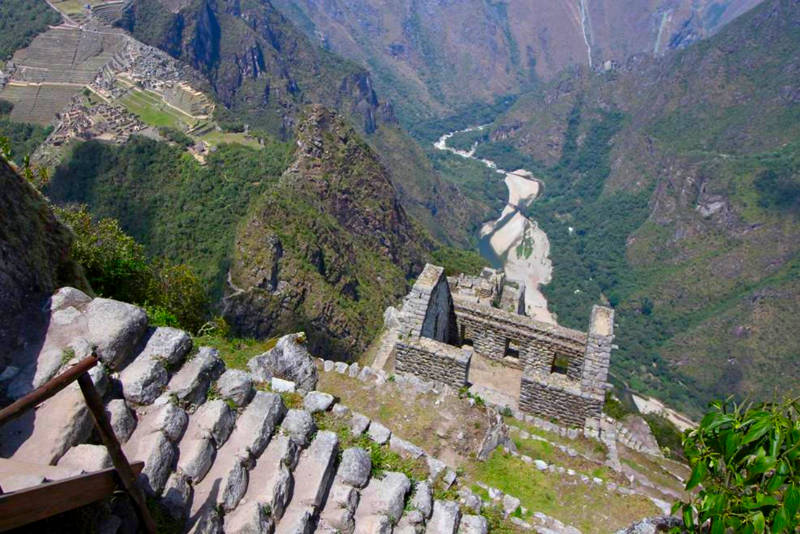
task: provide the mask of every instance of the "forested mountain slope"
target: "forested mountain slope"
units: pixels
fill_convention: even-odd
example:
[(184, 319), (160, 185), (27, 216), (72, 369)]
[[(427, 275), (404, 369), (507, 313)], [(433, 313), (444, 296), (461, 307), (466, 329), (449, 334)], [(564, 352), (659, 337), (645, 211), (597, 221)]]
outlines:
[(468, 240), (470, 226), (477, 224), (483, 206), (463, 198), (457, 188), (440, 179), (418, 146), (397, 125), (391, 105), (379, 100), (368, 71), (323, 49), (312, 42), (266, 0), (194, 0), (182, 2), (168, 2), (161, 0), (133, 0), (118, 23), (143, 42), (156, 46), (191, 65), (207, 77), (216, 97), (224, 106), (221, 113), (284, 138), (291, 136), (299, 114), (305, 105), (317, 103), (338, 111), (349, 120), (376, 150), (389, 172), (405, 206), (437, 236), (446, 240), (465, 244)]
[(407, 292), (406, 277), (420, 269), (434, 242), (407, 216), (387, 175), (375, 154), (340, 117), (321, 107), (310, 107), (297, 126), (297, 148), (275, 141), (260, 150), (225, 144), (202, 166), (179, 148), (140, 137), (119, 148), (91, 141), (78, 146), (67, 163), (58, 169), (46, 191), (52, 201), (88, 203), (94, 215), (118, 218), (123, 228), (145, 246), (149, 255), (192, 266), (208, 284), (217, 303), (226, 296), (220, 307), (239, 335), (266, 337), (285, 331), (307, 328), (311, 344), (341, 358), (360, 354), (382, 323), (383, 309)]
[(658, 60), (635, 56), (620, 69), (600, 75), (577, 71), (565, 74), (542, 90), (522, 97), (492, 128), (490, 139), (478, 152), (498, 159), (513, 158), (539, 169), (545, 178), (546, 194), (531, 210), (551, 239), (554, 265), (553, 281), (545, 290), (562, 323), (578, 325), (592, 302), (605, 297), (618, 309), (620, 350), (613, 375), (633, 388), (656, 393), (685, 408), (695, 409), (709, 398), (730, 395), (764, 397), (780, 394), (797, 394), (800, 381), (800, 341), (796, 334), (796, 318), (800, 308), (800, 58), (800, 3), (795, 0), (770, 0), (736, 21), (714, 37)]

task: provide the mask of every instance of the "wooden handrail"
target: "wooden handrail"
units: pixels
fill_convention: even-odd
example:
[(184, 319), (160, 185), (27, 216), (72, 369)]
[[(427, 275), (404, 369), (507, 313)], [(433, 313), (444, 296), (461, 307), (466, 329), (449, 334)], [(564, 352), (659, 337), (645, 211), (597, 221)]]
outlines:
[(95, 366), (98, 361), (98, 357), (94, 354), (83, 359), (57, 376), (0, 411), (0, 426), (20, 416), (25, 412), (55, 395), (73, 382), (81, 375)]
[(133, 501), (139, 517), (142, 522), (142, 529), (149, 534), (156, 534), (156, 526), (149, 512), (144, 494), (137, 483), (137, 474), (132, 468), (121, 448), (108, 419), (102, 399), (95, 388), (88, 371), (98, 363), (98, 357), (93, 353), (35, 390), (0, 411), (0, 425), (16, 418), (46, 400), (52, 397), (72, 383), (77, 380), (96, 428), (109, 453), (116, 472), (124, 487)]

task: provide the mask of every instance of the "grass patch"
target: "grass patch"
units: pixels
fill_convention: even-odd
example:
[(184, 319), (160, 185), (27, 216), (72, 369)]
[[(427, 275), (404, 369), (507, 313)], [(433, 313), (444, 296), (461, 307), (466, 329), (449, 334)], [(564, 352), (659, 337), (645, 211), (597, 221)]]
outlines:
[(406, 458), (391, 450), (386, 445), (380, 445), (369, 439), (366, 435), (354, 436), (351, 432), (346, 419), (339, 419), (329, 413), (315, 413), (314, 417), (319, 430), (325, 430), (335, 432), (339, 438), (341, 449), (356, 447), (366, 450), (370, 455), (372, 463), (372, 476), (380, 476), (385, 472), (402, 472), (413, 481), (420, 481), (426, 479), (428, 475), (428, 469), (425, 461), (421, 459)]
[(174, 128), (180, 130), (193, 126), (196, 122), (188, 116), (167, 105), (160, 97), (150, 92), (131, 87), (128, 93), (119, 99), (118, 103), (122, 105), (132, 113), (136, 115), (144, 122), (150, 125), (161, 128), (164, 127)]
[(232, 369), (247, 369), (247, 363), (252, 357), (257, 356), (272, 349), (276, 345), (278, 338), (273, 338), (266, 340), (259, 340), (248, 338), (230, 338), (212, 335), (199, 336), (193, 339), (195, 347), (208, 346), (217, 349), (227, 368)]
[(624, 496), (609, 492), (604, 487), (595, 485), (587, 486), (573, 479), (565, 479), (559, 475), (536, 471), (519, 459), (511, 455), (495, 451), (486, 462), (476, 464), (472, 473), (474, 478), (519, 498), (523, 506), (531, 510), (542, 512), (589, 533), (614, 531), (628, 525), (638, 519), (659, 513), (656, 508), (646, 497), (636, 496)]

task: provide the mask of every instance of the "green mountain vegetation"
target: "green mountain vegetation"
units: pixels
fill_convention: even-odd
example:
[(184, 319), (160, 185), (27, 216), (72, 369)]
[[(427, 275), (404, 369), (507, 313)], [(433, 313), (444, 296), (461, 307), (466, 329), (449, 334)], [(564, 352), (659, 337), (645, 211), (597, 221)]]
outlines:
[(25, 0), (3, 0), (0, 4), (0, 62), (8, 60), (17, 49), (27, 46), (36, 35), (46, 30), (49, 25), (57, 25), (61, 20), (61, 16), (44, 2)]
[(387, 173), (370, 147), (341, 118), (323, 108), (311, 107), (294, 132), (300, 148), (268, 138), (260, 150), (237, 145), (222, 145), (209, 156), (205, 167), (178, 146), (137, 136), (121, 147), (91, 141), (76, 146), (66, 162), (55, 171), (45, 193), (58, 204), (87, 204), (96, 218), (117, 218), (123, 230), (143, 245), (147, 256), (189, 266), (209, 288), (208, 295), (238, 334), (263, 338), (291, 329), (307, 329), (312, 345), (344, 358), (364, 349), (381, 326), (383, 310), (407, 292), (407, 277), (419, 270), (435, 244), (423, 229), (404, 213)]
[(266, 0), (222, 0), (213, 3), (197, 0), (182, 3), (179, 12), (172, 12), (159, 0), (136, 0), (128, 5), (120, 24), (139, 40), (157, 47), (194, 67), (206, 77), (217, 101), (217, 119), (221, 124), (256, 127), (286, 140), (291, 137), (302, 110), (308, 104), (317, 103), (336, 110), (349, 121), (376, 151), (387, 169), (405, 207), (437, 237), (453, 244), (465, 245), (470, 239), (469, 229), (480, 220), (485, 206), (478, 201), (463, 199), (458, 188), (438, 175), (423, 151), (396, 123), (392, 106), (378, 99), (370, 73), (365, 69), (326, 50), (311, 41)]
[(77, 145), (63, 165), (57, 168), (44, 192), (56, 203), (87, 204), (96, 218), (110, 217), (118, 220), (125, 231), (143, 245), (148, 256), (190, 265), (209, 286), (209, 294), (217, 300), (222, 295), (238, 223), (247, 212), (250, 201), (260, 196), (277, 182), (279, 176), (289, 165), (292, 150), (287, 144), (276, 141), (268, 142), (261, 151), (235, 144), (223, 145), (208, 157), (207, 166), (202, 166), (181, 148), (142, 137), (134, 137), (130, 142), (118, 147), (94, 141)]
[(554, 267), (552, 283), (543, 288), (561, 323), (581, 328), (593, 302), (606, 301), (617, 308), (619, 350), (613, 358), (612, 375), (618, 385), (661, 397), (695, 415), (709, 399), (729, 395), (773, 398), (776, 393), (798, 393), (800, 346), (792, 323), (799, 310), (798, 245), (800, 238), (797, 193), (800, 180), (800, 103), (795, 86), (800, 13), (796, 1), (770, 0), (732, 23), (715, 37), (658, 60), (637, 59), (624, 68), (601, 75), (573, 71), (542, 90), (521, 97), (493, 126), (487, 142), (477, 152), (507, 168), (519, 165), (533, 170), (545, 180), (545, 195), (529, 209), (548, 234)]

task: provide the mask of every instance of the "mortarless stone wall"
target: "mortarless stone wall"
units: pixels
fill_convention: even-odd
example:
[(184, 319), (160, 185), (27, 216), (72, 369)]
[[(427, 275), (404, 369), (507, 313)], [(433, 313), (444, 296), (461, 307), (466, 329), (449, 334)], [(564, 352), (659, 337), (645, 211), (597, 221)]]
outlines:
[[(593, 434), (599, 430), (613, 339), (614, 310), (599, 306), (593, 307), (589, 333), (537, 321), (529, 317), (496, 308), (480, 301), (477, 295), (486, 283), (476, 289), (474, 280), (463, 278), (453, 279), (460, 291), (452, 295), (443, 268), (428, 264), (405, 300), (399, 319), (401, 340), (395, 346), (395, 370), (457, 387), (467, 386), (472, 351), (507, 366), (523, 370), (518, 405), (519, 410), (579, 427)], [(460, 341), (473, 345), (465, 350), (451, 345)]]
[(465, 386), (467, 382), (471, 353), (470, 349), (463, 349), (425, 338), (421, 338), (397, 343), (395, 357), (395, 370), (399, 372), (408, 373), (430, 380), (436, 381), (457, 388)]
[(583, 392), (576, 384), (565, 381), (559, 381), (552, 378), (545, 380), (538, 376), (532, 376), (527, 373), (522, 377), (519, 404), (520, 411), (536, 414), (540, 417), (554, 419), (564, 424), (583, 428), (589, 420), (599, 420), (601, 415), (604, 396)]
[[(545, 323), (520, 315), (487, 306), (480, 305), (455, 298), (455, 309), (460, 335), (463, 339), (471, 341), (475, 352), (513, 367), (524, 369), (530, 368), (539, 373), (549, 374), (556, 357), (561, 355), (569, 361), (567, 376), (578, 381), (581, 376), (587, 336), (583, 332)], [(519, 350), (519, 359), (505, 357), (506, 345), (509, 341), (515, 344)]]

